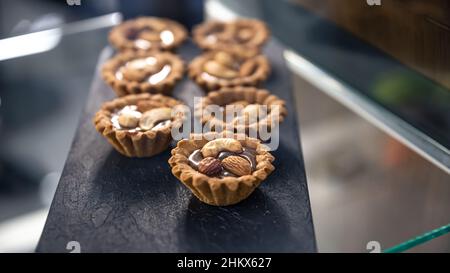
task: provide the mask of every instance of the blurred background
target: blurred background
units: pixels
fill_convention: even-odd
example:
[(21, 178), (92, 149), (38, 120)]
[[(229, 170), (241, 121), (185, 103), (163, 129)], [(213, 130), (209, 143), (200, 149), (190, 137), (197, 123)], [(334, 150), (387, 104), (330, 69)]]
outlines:
[[(450, 223), (450, 179), (449, 175), (450, 117), (450, 13), (447, 1), (392, 1), (379, 7), (368, 6), (365, 1), (345, 0), (347, 4), (337, 5), (338, 1), (204, 0), (145, 0), (109, 0), (97, 1), (81, 0), (81, 6), (70, 6), (64, 0), (2, 0), (0, 4), (0, 252), (33, 252), (39, 238), (82, 111), (85, 104), (100, 52), (107, 44), (107, 35), (111, 27), (126, 19), (141, 15), (154, 15), (175, 19), (190, 28), (207, 18), (228, 19), (240, 16), (261, 18), (269, 24), (275, 37), (287, 47), (286, 60), (292, 69), (295, 95), (318, 248), (322, 252), (367, 252), (368, 241), (378, 241), (385, 249)], [(450, 235), (448, 234), (409, 250), (413, 252), (450, 252)], [(394, 21), (398, 14), (400, 9), (403, 22)]]

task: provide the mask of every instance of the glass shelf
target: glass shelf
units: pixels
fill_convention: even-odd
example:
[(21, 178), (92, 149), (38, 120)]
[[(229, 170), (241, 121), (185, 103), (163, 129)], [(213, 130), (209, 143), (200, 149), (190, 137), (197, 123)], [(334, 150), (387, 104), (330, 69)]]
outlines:
[[(285, 51), (285, 58), (292, 71), (310, 85), (322, 92), (381, 130), (399, 141), (448, 174), (450, 170), (450, 116), (448, 110), (450, 106), (450, 90), (398, 61), (339, 27), (330, 21), (308, 11), (293, 1), (238, 1), (208, 0), (205, 6), (207, 16), (213, 19), (228, 19), (241, 16), (261, 18), (270, 26), (273, 36), (280, 41), (289, 49)], [(409, 251), (415, 248), (444, 235), (444, 241), (449, 232), (448, 224), (438, 228), (450, 219), (445, 217), (439, 221), (420, 225), (413, 229), (403, 226), (407, 234), (424, 234), (403, 242), (388, 235), (381, 249), (385, 252), (400, 252)], [(436, 176), (441, 188), (447, 191), (448, 176), (441, 174)], [(443, 212), (448, 211), (448, 198), (442, 198), (446, 203), (434, 204)], [(311, 193), (314, 217), (316, 204), (323, 201), (315, 199), (315, 194)], [(309, 178), (310, 192), (314, 191), (314, 179)], [(394, 186), (383, 185), (383, 190), (394, 191)], [(308, 172), (308, 153), (304, 153)], [(316, 232), (320, 250), (320, 232)], [(315, 217), (316, 230), (319, 222)], [(384, 219), (379, 214), (373, 217)], [(302, 134), (302, 141), (305, 146), (305, 139)], [(416, 213), (424, 215), (423, 210)], [(397, 187), (395, 191), (404, 189)], [(396, 196), (391, 192), (389, 196)], [(390, 198), (389, 202), (396, 202)], [(426, 228), (432, 231), (425, 232)], [(300, 131), (305, 131), (303, 126)]]

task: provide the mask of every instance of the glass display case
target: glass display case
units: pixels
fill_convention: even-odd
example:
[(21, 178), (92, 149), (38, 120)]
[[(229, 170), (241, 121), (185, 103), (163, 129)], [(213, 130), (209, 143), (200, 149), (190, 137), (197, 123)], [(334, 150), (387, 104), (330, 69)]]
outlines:
[(368, 252), (374, 249), (387, 252), (424, 251), (449, 252), (449, 221), (448, 212), (450, 208), (449, 189), (450, 101), (448, 51), (444, 49), (450, 36), (448, 30), (450, 24), (447, 1), (382, 1), (381, 6), (372, 6), (363, 1), (219, 1), (211, 0), (206, 2), (206, 12), (211, 18), (260, 17), (269, 24), (274, 36), (286, 45), (285, 58), (295, 76), (297, 103), (299, 108), (300, 130), (319, 252), (343, 251)]
[[(282, 81), (292, 80), (294, 97), (289, 103), (298, 109), (289, 113), (299, 120), (299, 126), (293, 125), (289, 133), (300, 134), (300, 149), (294, 157), (303, 157), (307, 180), (306, 194), (290, 201), (308, 203), (308, 192), (311, 206), (300, 212), (291, 209), (285, 218), (299, 214), (313, 217), (314, 230), (308, 230), (311, 240), (305, 249), (321, 252), (450, 252), (450, 50), (450, 17), (448, 0), (380, 1), (381, 5), (369, 5), (365, 0), (280, 0), (218, 0), (190, 1), (181, 8), (178, 1), (107, 1), (71, 6), (63, 1), (14, 1), (0, 2), (0, 252), (33, 252), (41, 236), (45, 221), (83, 112), (101, 53), (105, 54), (110, 28), (129, 18), (142, 14), (169, 17), (179, 21), (189, 28), (205, 19), (226, 20), (241, 17), (261, 18), (270, 28), (275, 42), (266, 48), (267, 56), (282, 50), (282, 58), (292, 74), (281, 77)], [(195, 215), (211, 213), (194, 202), (190, 202), (186, 226), (215, 227), (197, 219)], [(289, 230), (284, 240), (297, 231), (293, 221), (282, 222), (272, 226)], [(282, 210), (260, 193), (254, 200), (275, 211)], [(75, 196), (62, 190), (55, 203), (62, 204)], [(49, 223), (57, 227), (58, 214)], [(116, 164), (119, 159), (113, 155), (107, 158)], [(292, 90), (276, 90), (287, 96)], [(253, 207), (243, 212), (253, 216)], [(290, 88), (290, 84), (269, 85)], [(263, 236), (270, 237), (270, 232), (264, 229)], [(109, 207), (99, 207), (100, 214)], [(193, 238), (201, 241), (210, 237)], [(295, 250), (293, 241), (288, 246)], [(195, 50), (183, 56), (192, 55)]]

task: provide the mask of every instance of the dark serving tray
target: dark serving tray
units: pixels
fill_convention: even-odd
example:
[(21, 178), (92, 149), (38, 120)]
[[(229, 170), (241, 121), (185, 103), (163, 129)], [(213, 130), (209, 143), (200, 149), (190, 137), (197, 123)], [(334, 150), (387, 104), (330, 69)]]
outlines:
[[(94, 79), (90, 95), (63, 172), (37, 249), (38, 252), (69, 252), (66, 248), (69, 241), (78, 241), (82, 252), (316, 252), (316, 246), (306, 178), (299, 138), (295, 107), (293, 103), (291, 76), (282, 56), (283, 48), (274, 40), (265, 47), (265, 53), (270, 59), (273, 72), (265, 87), (286, 101), (289, 115), (280, 128), (280, 147), (273, 153), (276, 158), (274, 173), (247, 199), (237, 205), (226, 207), (214, 207), (201, 203), (171, 174), (168, 162), (170, 150), (152, 158), (144, 159), (131, 159), (118, 154), (93, 127), (92, 118), (102, 102), (114, 98), (114, 93), (103, 82), (97, 73)], [(176, 87), (174, 95), (192, 106), (193, 95), (201, 95), (202, 91), (192, 82), (186, 78)], [(201, 52), (189, 41), (178, 52), (187, 62)], [(113, 52), (107, 47), (100, 57), (99, 64), (103, 63)]]

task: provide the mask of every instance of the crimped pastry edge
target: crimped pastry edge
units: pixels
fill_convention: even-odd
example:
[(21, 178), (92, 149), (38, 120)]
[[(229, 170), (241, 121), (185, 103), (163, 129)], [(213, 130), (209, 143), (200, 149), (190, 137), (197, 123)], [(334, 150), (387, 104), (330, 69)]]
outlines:
[[(117, 50), (122, 51), (128, 50), (145, 51), (159, 51), (163, 50), (172, 51), (179, 47), (188, 37), (188, 32), (184, 26), (177, 22), (173, 20), (165, 18), (151, 17), (146, 17), (142, 16), (134, 19), (128, 20), (117, 26), (112, 29), (109, 34), (109, 41)], [(124, 32), (125, 34), (126, 29), (138, 25), (147, 25), (151, 26), (153, 21), (163, 21), (173, 26), (174, 40), (173, 44), (167, 45), (161, 45), (158, 47), (151, 48), (147, 50), (136, 49), (133, 44), (133, 42), (126, 38)]]
[[(194, 107), (194, 116), (199, 119), (202, 125), (204, 125), (208, 122), (220, 125), (224, 130), (228, 127), (226, 121), (211, 116), (205, 117), (202, 113), (202, 109), (208, 105), (215, 104), (215, 105), (224, 106), (235, 102), (244, 100), (251, 104), (258, 104), (267, 106), (276, 105), (280, 106), (279, 114), (276, 118), (278, 119), (278, 124), (281, 124), (284, 120), (288, 113), (286, 106), (286, 102), (275, 95), (271, 94), (269, 90), (265, 89), (260, 89), (253, 87), (248, 87), (239, 86), (235, 87), (227, 87), (214, 91), (210, 92), (197, 103)], [(235, 127), (237, 133), (242, 131), (248, 134), (250, 129), (257, 130), (261, 126), (263, 121), (269, 132), (272, 128), (272, 122), (268, 119), (263, 119), (255, 123), (247, 124)]]
[[(159, 94), (170, 96), (175, 85), (179, 81), (183, 78), (185, 67), (183, 60), (174, 54), (167, 52), (142, 52), (126, 51), (117, 54), (103, 64), (101, 72), (102, 77), (107, 84), (115, 91), (116, 95), (120, 97), (132, 94), (146, 93)], [(172, 71), (165, 79), (157, 84), (151, 85), (150, 83), (144, 82), (129, 81), (124, 79), (117, 79), (115, 74), (118, 68), (125, 63), (134, 59), (156, 56), (161, 55), (167, 58), (171, 59)]]
[(257, 164), (256, 169), (252, 174), (239, 177), (232, 177), (218, 178), (210, 177), (197, 171), (190, 166), (188, 160), (189, 155), (194, 151), (204, 146), (209, 140), (211, 135), (222, 135), (214, 133), (208, 133), (200, 135), (200, 139), (195, 139), (193, 135), (188, 139), (181, 140), (177, 143), (177, 147), (171, 151), (172, 156), (168, 161), (172, 170), (172, 174), (176, 177), (201, 201), (207, 204), (217, 206), (226, 206), (236, 204), (247, 198), (272, 172), (275, 168), (272, 164), (275, 158), (266, 150), (259, 140), (240, 135), (233, 134), (234, 138), (239, 140), (243, 146), (255, 149), (257, 153), (256, 160)]
[(111, 121), (111, 116), (114, 110), (120, 109), (127, 105), (135, 104), (141, 100), (151, 100), (163, 107), (174, 107), (183, 103), (171, 98), (158, 94), (154, 95), (150, 94), (139, 94), (135, 95), (130, 95), (112, 100), (104, 103), (94, 117), (93, 122), (97, 131), (121, 154), (128, 157), (150, 157), (160, 153), (167, 149), (172, 139), (171, 134), (171, 130), (172, 126), (181, 126), (184, 116), (179, 115), (174, 118), (172, 125), (157, 130), (153, 130), (138, 132), (131, 132), (124, 130), (116, 130)]
[(218, 80), (214, 82), (205, 80), (202, 76), (203, 70), (203, 66), (205, 62), (213, 58), (214, 54), (221, 50), (217, 50), (203, 53), (202, 55), (198, 56), (191, 61), (188, 67), (188, 74), (190, 78), (194, 81), (207, 92), (225, 87), (244, 86), (250, 86), (257, 87), (261, 85), (269, 76), (271, 72), (270, 64), (268, 59), (263, 55), (256, 55), (252, 57), (258, 64), (258, 69), (255, 73), (250, 76), (242, 77), (238, 77), (230, 80), (218, 78)]
[[(263, 21), (255, 19), (241, 19), (243, 18), (225, 22), (215, 20), (211, 20), (198, 25), (194, 27), (192, 33), (194, 42), (201, 48), (204, 50), (216, 50), (229, 49), (236, 52), (255, 51), (259, 51), (265, 43), (266, 43), (270, 36), (270, 31), (266, 24)], [(259, 32), (258, 34), (260, 39), (253, 44), (249, 46), (244, 46), (237, 44), (233, 44), (232, 42), (223, 44), (221, 43), (208, 43), (205, 38), (207, 32), (212, 28), (220, 26), (225, 27), (232, 25), (238, 25), (240, 24), (255, 24), (257, 27)]]

